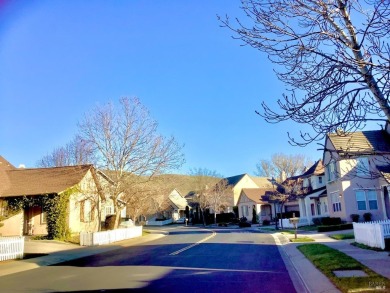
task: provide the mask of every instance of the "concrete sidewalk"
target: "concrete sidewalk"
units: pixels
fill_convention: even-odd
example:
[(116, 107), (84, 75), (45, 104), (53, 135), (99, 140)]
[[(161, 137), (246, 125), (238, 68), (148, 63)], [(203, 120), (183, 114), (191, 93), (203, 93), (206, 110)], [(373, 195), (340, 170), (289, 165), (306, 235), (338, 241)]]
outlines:
[(35, 240), (31, 241), (27, 240), (25, 242), (25, 253), (28, 254), (49, 254), (48, 255), (21, 260), (9, 260), (0, 262), (0, 277), (3, 276), (20, 272), (44, 266), (48, 266), (62, 262), (72, 260), (113, 250), (125, 247), (137, 245), (158, 239), (165, 236), (160, 234), (150, 234), (144, 236), (116, 242), (108, 245), (98, 246), (82, 247), (78, 245), (58, 241), (48, 240)]
[[(340, 251), (350, 256), (377, 273), (389, 279), (390, 279), (390, 259), (389, 252), (369, 250), (370, 249), (364, 249), (351, 245), (354, 240), (336, 240), (330, 237), (330, 235), (335, 234), (353, 233), (353, 230), (346, 230), (340, 231), (322, 233), (301, 231), (298, 232), (299, 236), (304, 235), (314, 239), (316, 243), (320, 243)], [(289, 237), (293, 239), (294, 235), (289, 235), (278, 233), (274, 233), (273, 235), (282, 252), (287, 255), (289, 260), (306, 287), (307, 291), (312, 293), (329, 292), (340, 292), (330, 281), (327, 277), (320, 272), (297, 248), (297, 246), (308, 243), (293, 243), (289, 241)]]

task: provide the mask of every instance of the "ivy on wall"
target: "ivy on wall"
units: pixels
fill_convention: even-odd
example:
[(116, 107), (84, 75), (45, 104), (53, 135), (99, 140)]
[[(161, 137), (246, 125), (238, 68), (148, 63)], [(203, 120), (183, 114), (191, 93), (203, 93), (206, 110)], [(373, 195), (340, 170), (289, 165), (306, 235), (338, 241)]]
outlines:
[(17, 213), (22, 210), (36, 206), (41, 206), (46, 215), (48, 235), (48, 239), (52, 239), (65, 240), (71, 236), (71, 232), (68, 226), (69, 202), (70, 196), (74, 193), (78, 191), (77, 187), (73, 187), (59, 194), (52, 194), (34, 197), (27, 197), (25, 196), (21, 197), (7, 198), (7, 202), (9, 213), (8, 217)]
[(43, 201), (42, 208), (43, 206), (43, 211), (47, 213), (47, 221), (48, 239), (54, 239), (65, 240), (71, 236), (71, 232), (69, 228), (67, 223), (69, 211), (69, 201), (71, 194), (75, 193), (75, 188), (71, 188), (60, 194), (56, 195), (51, 195), (43, 197)]

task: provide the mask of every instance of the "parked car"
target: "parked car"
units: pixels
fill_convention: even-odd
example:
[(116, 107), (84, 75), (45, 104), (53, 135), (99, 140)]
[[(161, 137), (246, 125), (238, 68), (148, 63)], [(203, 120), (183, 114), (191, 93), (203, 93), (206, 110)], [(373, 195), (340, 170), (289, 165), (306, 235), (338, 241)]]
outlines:
[(177, 223), (185, 223), (186, 221), (186, 217), (182, 217), (178, 219), (174, 222)]

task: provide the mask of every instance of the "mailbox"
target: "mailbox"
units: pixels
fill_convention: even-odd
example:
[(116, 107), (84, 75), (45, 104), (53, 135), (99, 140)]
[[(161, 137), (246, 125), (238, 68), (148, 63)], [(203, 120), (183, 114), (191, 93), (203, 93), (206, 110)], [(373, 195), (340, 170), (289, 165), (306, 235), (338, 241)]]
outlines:
[(289, 221), (290, 224), (293, 224), (295, 231), (295, 239), (297, 239), (297, 228), (299, 220), (299, 217), (292, 217), (294, 218), (290, 218)]
[(299, 220), (299, 218), (298, 217), (294, 217), (289, 219), (289, 223), (294, 225), (295, 228), (297, 224), (298, 224)]

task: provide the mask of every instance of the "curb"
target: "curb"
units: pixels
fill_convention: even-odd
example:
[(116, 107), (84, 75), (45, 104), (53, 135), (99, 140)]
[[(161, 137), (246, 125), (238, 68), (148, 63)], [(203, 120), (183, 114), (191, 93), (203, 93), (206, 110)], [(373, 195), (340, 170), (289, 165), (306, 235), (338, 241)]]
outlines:
[[(290, 243), (289, 238), (284, 235), (280, 233), (276, 233), (271, 235), (273, 236), (277, 245), (286, 257), (287, 261), (286, 266), (289, 270), (289, 266), (293, 268), (293, 272), (298, 276), (304, 287), (305, 291), (301, 291), (300, 288), (296, 288), (297, 292), (320, 293), (327, 292), (331, 293), (336, 292), (341, 292), (331, 281), (308, 260), (297, 248), (298, 243)], [(295, 287), (295, 283), (293, 278), (294, 274), (291, 277)], [(280, 238), (283, 238), (283, 243), (281, 243)]]
[(279, 233), (275, 234), (271, 234), (271, 235), (274, 239), (280, 253), (285, 264), (291, 279), (295, 288), (297, 292), (307, 293), (311, 293), (304, 279), (295, 265), (291, 260), (290, 257), (285, 250), (284, 245), (288, 244), (289, 243), (284, 243), (282, 244), (279, 238), (279, 235), (285, 238), (284, 240), (286, 240), (285, 236)]

